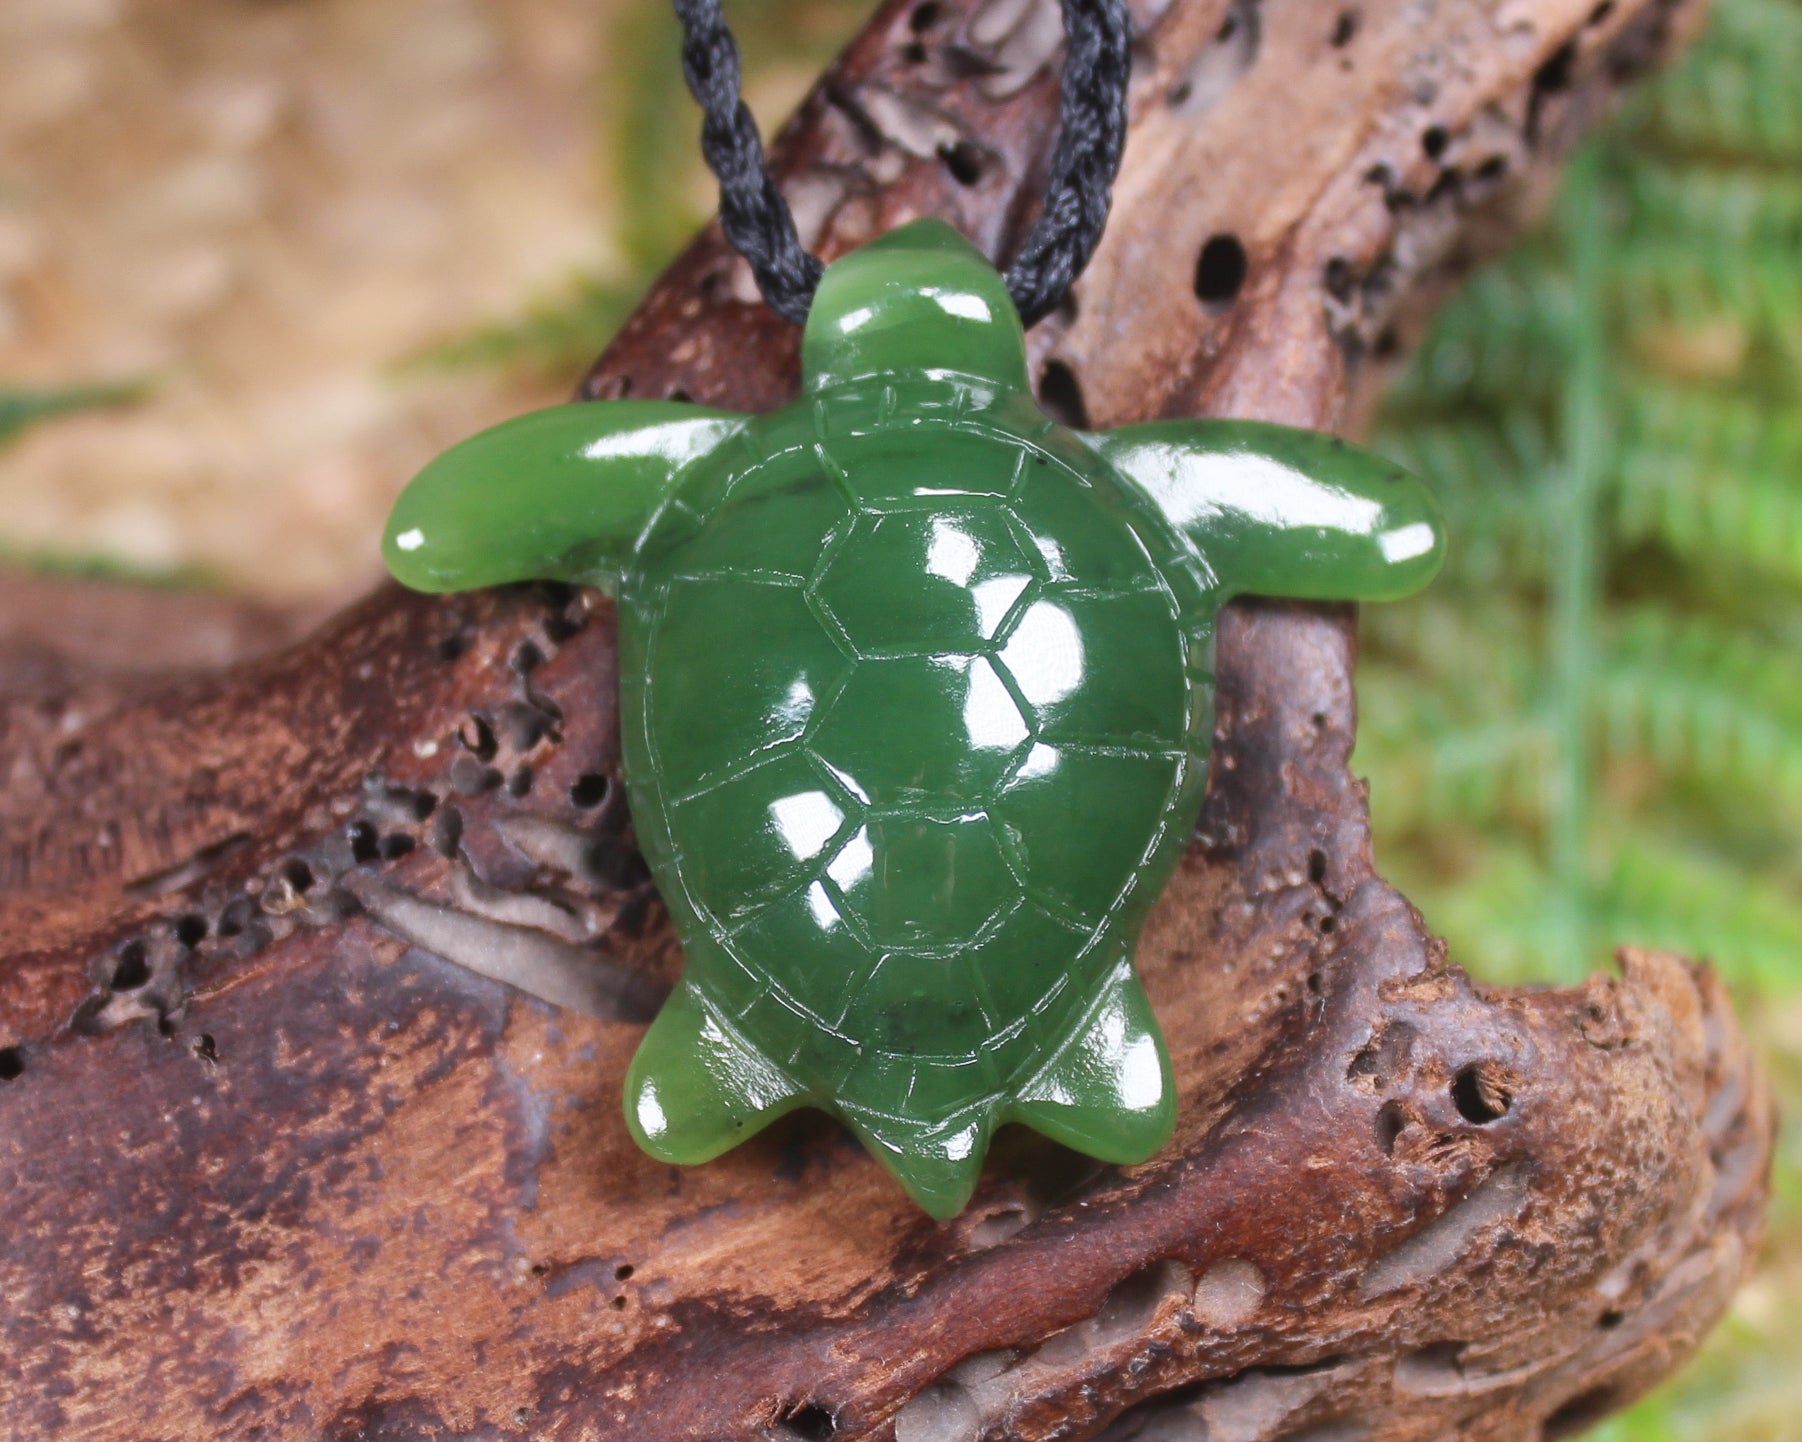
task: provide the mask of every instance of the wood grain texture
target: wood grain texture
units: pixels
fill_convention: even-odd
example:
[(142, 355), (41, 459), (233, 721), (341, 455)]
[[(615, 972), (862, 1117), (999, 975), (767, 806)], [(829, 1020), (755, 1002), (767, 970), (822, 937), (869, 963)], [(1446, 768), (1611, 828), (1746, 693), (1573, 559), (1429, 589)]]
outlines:
[[(0, 711), (0, 1168), (8, 1203), (0, 1266), (0, 1395), (13, 1436), (79, 1439), (816, 1439), (1228, 1442), (1492, 1442), (1570, 1436), (1677, 1366), (1724, 1309), (1762, 1224), (1772, 1119), (1763, 1084), (1710, 971), (1642, 952), (1577, 991), (1504, 992), (1473, 984), (1372, 866), (1362, 786), (1351, 773), (1355, 616), (1345, 608), (1239, 603), (1223, 616), (1214, 781), (1198, 839), (1151, 923), (1139, 961), (1172, 1045), (1184, 1112), (1176, 1142), (1142, 1168), (1102, 1168), (1022, 1133), (1003, 1133), (970, 1211), (945, 1225), (919, 1215), (839, 1128), (800, 1115), (703, 1169), (659, 1167), (630, 1145), (617, 1101), (644, 1010), (681, 964), (619, 799), (612, 608), (592, 594), (529, 587), (436, 600), (383, 590), (297, 647), (206, 674), (119, 677), (73, 659)], [(1583, 125), (1694, 22), (1693, 6), (1661, 0), (1367, 0), (1356, 7), (1179, 0), (1141, 11), (1133, 129), (1109, 234), (1067, 309), (1031, 336), (1046, 402), (1098, 425), (1208, 411), (1331, 426), (1347, 414), (1449, 279), (1518, 226)], [(810, 242), (830, 256), (911, 215), (942, 212), (999, 255), (1026, 227), (1055, 109), (1055, 13), (1038, 0), (889, 3), (786, 129), (777, 155)], [(753, 303), (743, 268), (710, 233), (679, 261), (587, 381), (587, 390), (767, 408), (793, 390), (796, 336)], [(1246, 278), (1231, 300), (1199, 298), (1197, 263), (1213, 236), (1244, 246)], [(479, 971), (573, 984), (574, 1008), (541, 1001)]]

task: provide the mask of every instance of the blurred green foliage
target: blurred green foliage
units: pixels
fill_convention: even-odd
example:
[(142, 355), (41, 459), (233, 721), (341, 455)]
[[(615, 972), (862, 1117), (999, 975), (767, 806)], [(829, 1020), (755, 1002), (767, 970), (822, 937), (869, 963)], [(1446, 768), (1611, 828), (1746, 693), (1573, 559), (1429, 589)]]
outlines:
[[(1499, 980), (1577, 979), (1619, 942), (1667, 947), (1714, 959), (1731, 982), (1794, 1117), (1802, 1107), (1802, 403), (1802, 0), (1720, 0), (1705, 36), (1672, 73), (1647, 85), (1573, 168), (1547, 230), (1475, 280), (1447, 310), (1385, 409), (1377, 445), (1426, 475), (1445, 502), (1454, 549), (1444, 576), (1420, 603), (1366, 612), (1358, 766), (1370, 779), (1378, 860), (1473, 971)], [(1610, 1442), (1774, 1442), (1802, 1434), (1802, 1142), (1793, 1124), (1783, 1131), (1770, 1245), (1759, 1276), (1697, 1364), (1630, 1414), (1597, 1431)]]
[[(151, 390), (148, 381), (133, 380), (46, 388), (27, 388), (0, 384), (0, 449), (34, 427), (64, 416), (129, 405), (143, 398)], [(41, 575), (153, 585), (192, 586), (217, 586), (218, 578), (201, 567), (146, 567), (103, 553), (51, 551), (40, 548), (19, 550), (0, 541), (0, 566), (12, 566)]]
[(44, 389), (23, 388), (0, 385), (0, 446), (10, 442), (32, 427), (58, 416), (127, 404), (142, 397), (146, 388), (139, 381), (111, 384), (96, 384)]
[(1455, 542), (1447, 573), (1423, 605), (1369, 613), (1360, 762), (1378, 781), (1372, 803), (1386, 862), (1470, 964), (1491, 975), (1581, 975), (1603, 937), (1720, 955), (1738, 978), (1778, 987), (1802, 984), (1802, 693), (1796, 659), (1802, 632), (1802, 76), (1802, 5), (1792, 0), (1725, 0), (1699, 47), (1678, 70), (1636, 96), (1618, 125), (1575, 166), (1550, 229), (1482, 276), (1449, 308), (1384, 413), (1378, 444), (1428, 477), (1445, 502)]
[[(528, 307), (525, 313), (444, 342), (416, 360), (426, 366), (508, 367), (553, 376), (580, 375), (637, 303), (648, 284), (685, 246), (713, 212), (712, 182), (705, 176), (699, 150), (700, 113), (681, 79), (679, 22), (668, 4), (631, 4), (616, 6), (596, 79), (601, 156), (613, 202), (609, 234), (622, 265), (613, 271), (573, 276), (564, 289)], [(767, 141), (782, 118), (782, 104), (764, 105), (764, 90), (774, 88), (792, 100), (795, 85), (812, 78), (852, 34), (868, 8), (861, 0), (732, 0), (730, 20), (744, 60), (746, 95)]]

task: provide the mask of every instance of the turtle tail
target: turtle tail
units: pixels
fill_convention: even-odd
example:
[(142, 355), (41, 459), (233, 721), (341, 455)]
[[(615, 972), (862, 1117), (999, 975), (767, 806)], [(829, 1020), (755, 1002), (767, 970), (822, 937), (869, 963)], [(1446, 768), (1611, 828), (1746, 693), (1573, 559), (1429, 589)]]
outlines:
[(884, 1166), (920, 1207), (937, 1220), (949, 1220), (964, 1209), (978, 1181), (994, 1125), (994, 1104), (986, 1101), (941, 1120), (919, 1121), (892, 1117), (840, 1105), (841, 1116), (870, 1153)]

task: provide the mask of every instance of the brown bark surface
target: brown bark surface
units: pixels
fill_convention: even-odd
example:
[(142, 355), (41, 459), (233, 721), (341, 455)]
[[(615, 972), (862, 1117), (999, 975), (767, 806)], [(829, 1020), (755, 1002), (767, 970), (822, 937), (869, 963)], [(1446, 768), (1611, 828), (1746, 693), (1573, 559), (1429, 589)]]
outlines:
[[(1507, 992), (1472, 984), (1372, 865), (1362, 787), (1352, 774), (1354, 614), (1342, 608), (1242, 603), (1223, 617), (1213, 789), (1196, 843), (1149, 927), (1139, 962), (1173, 1048), (1184, 1113), (1176, 1142), (1141, 1168), (1101, 1168), (1021, 1133), (1002, 1136), (969, 1212), (943, 1225), (916, 1213), (843, 1132), (816, 1116), (794, 1117), (706, 1168), (659, 1167), (632, 1148), (617, 1107), (626, 1060), (679, 958), (619, 799), (612, 609), (591, 594), (526, 588), (440, 600), (382, 591), (296, 647), (200, 672), (201, 651), (162, 651), (166, 675), (105, 650), (47, 659), (43, 626), (0, 633), (34, 649), (31, 685), (0, 688), (0, 1170), (8, 1206), (0, 1258), (0, 1395), (12, 1436), (82, 1439), (749, 1438), (975, 1442), (975, 1438), (1329, 1442), (1567, 1437), (1668, 1373), (1723, 1311), (1761, 1225), (1772, 1128), (1765, 1089), (1709, 971), (1640, 952), (1578, 991)], [(1584, 124), (1693, 22), (1692, 5), (1658, 0), (1367, 0), (1356, 6), (1179, 0), (1142, 9), (1132, 133), (1109, 234), (1069, 306), (1031, 337), (1046, 404), (1099, 427), (1170, 414), (1229, 413), (1332, 426), (1440, 285), (1519, 222)], [(1055, 115), (1056, 11), (1039, 0), (907, 0), (887, 5), (786, 131), (779, 160), (809, 241), (830, 256), (913, 214), (943, 212), (996, 254), (1024, 231)], [(795, 386), (795, 334), (752, 303), (744, 268), (707, 235), (677, 264), (590, 379), (587, 390), (767, 408)], [(1249, 262), (1234, 294), (1197, 270), (1212, 238)], [(227, 650), (254, 652), (255, 617), (228, 622)]]

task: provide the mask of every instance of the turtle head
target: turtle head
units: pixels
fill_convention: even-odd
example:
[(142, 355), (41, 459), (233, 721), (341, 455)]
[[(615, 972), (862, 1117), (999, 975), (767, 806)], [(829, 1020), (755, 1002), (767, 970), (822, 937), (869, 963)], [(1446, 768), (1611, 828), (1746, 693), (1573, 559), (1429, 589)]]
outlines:
[(859, 377), (891, 371), (955, 371), (1023, 389), (1028, 387), (1023, 329), (1003, 278), (979, 251), (943, 220), (923, 219), (898, 228), (835, 261), (823, 274), (810, 310), (803, 339), (803, 372), (808, 390)]

